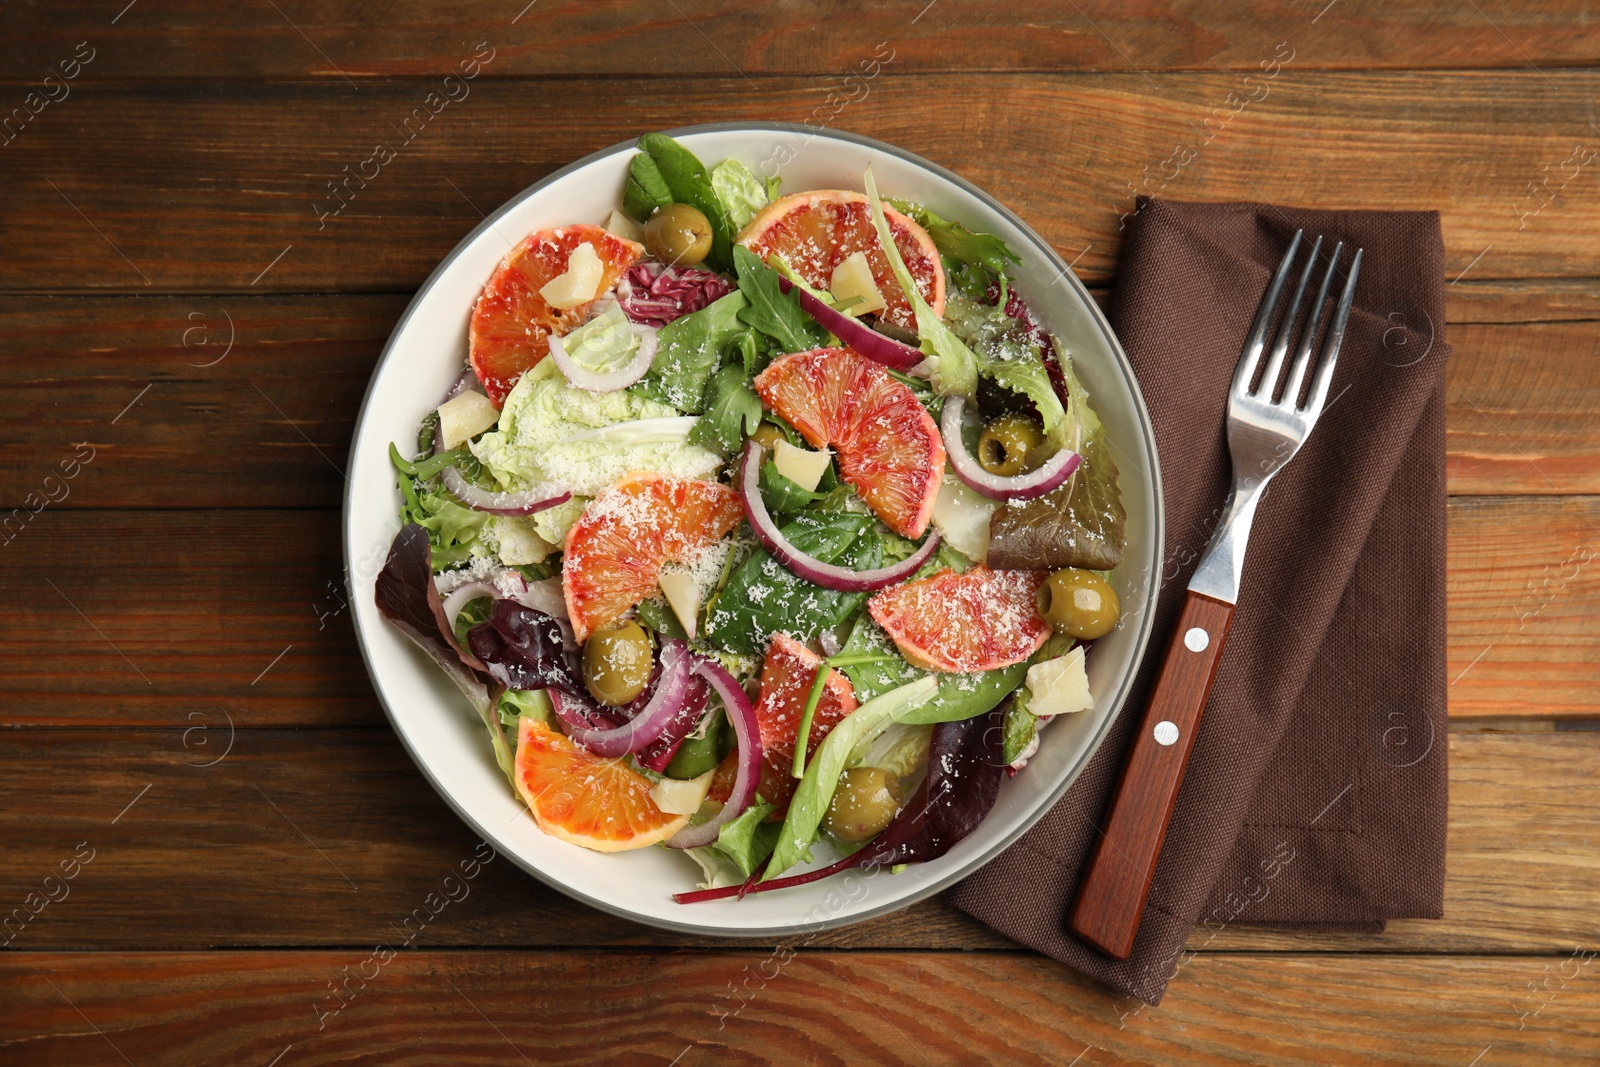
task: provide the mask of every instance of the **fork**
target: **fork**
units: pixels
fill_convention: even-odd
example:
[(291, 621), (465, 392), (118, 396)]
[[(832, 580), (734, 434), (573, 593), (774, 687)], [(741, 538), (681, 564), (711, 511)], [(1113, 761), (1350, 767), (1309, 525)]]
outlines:
[[(1324, 409), (1354, 295), (1363, 252), (1357, 249), (1313, 369), (1313, 356), (1330, 288), (1344, 245), (1339, 242), (1322, 277), (1280, 395), (1278, 388), (1308, 284), (1317, 267), (1323, 238), (1317, 237), (1285, 312), (1282, 297), (1304, 234), (1297, 231), (1263, 296), (1237, 365), (1229, 395), (1226, 427), (1235, 481), (1218, 526), (1193, 577), (1154, 690), (1070, 914), (1069, 925), (1077, 935), (1113, 957), (1125, 960), (1131, 953), (1198, 726), (1234, 614), (1251, 525), (1267, 483), (1297, 454)], [(1269, 355), (1265, 344), (1274, 320), (1280, 320)], [(1310, 384), (1304, 405), (1298, 400), (1309, 375)]]

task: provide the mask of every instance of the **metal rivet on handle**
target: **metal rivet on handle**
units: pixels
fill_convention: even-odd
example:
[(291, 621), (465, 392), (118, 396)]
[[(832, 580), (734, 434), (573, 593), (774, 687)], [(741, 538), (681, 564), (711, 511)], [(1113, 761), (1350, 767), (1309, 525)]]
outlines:
[(1179, 736), (1178, 727), (1172, 721), (1163, 720), (1154, 726), (1153, 735), (1158, 744), (1169, 746), (1175, 743)]
[(1204, 651), (1209, 645), (1210, 640), (1208, 632), (1200, 627), (1192, 627), (1184, 634), (1184, 644), (1190, 651), (1198, 653)]

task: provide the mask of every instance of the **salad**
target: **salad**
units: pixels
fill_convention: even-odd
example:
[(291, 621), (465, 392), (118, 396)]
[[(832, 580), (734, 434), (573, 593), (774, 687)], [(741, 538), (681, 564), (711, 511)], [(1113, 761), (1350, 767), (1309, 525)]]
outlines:
[(1006, 776), (1022, 770), (1050, 719), (1092, 708), (1085, 648), (1119, 624), (1119, 601), (1108, 579), (1123, 553), (1125, 518), (1109, 446), (1066, 349), (1029, 311), (1008, 245), (914, 203), (882, 199), (869, 169), (863, 189), (785, 192), (732, 158), (708, 167), (670, 136), (643, 136), (619, 203), (602, 226), (580, 221), (527, 235), (489, 276), (470, 319), (469, 365), (404, 447), (391, 446), (403, 521), (375, 587), (380, 612), (438, 661), (479, 713), (498, 764), (545, 834), (603, 853), (663, 844), (698, 861), (701, 888), (675, 894), (683, 904), (786, 887), (854, 866), (895, 866), (940, 857), (986, 818)]

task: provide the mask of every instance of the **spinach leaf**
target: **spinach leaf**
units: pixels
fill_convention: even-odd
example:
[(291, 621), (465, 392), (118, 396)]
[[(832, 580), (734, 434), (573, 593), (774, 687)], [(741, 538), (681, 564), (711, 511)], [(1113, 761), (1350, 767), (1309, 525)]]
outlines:
[[(800, 578), (762, 550), (757, 550), (735, 570), (726, 585), (706, 608), (704, 637), (727, 650), (753, 655), (763, 652), (771, 635), (781, 630), (805, 641), (824, 631), (841, 625), (859, 610), (868, 594), (831, 591)], [(821, 516), (805, 516), (782, 526), (783, 533), (803, 552), (824, 561), (864, 570), (882, 565), (883, 551), (881, 539), (873, 534), (877, 523), (872, 516), (848, 512)]]
[(731, 457), (738, 452), (745, 437), (760, 425), (763, 409), (761, 401), (749, 384), (749, 380), (741, 361), (726, 364), (711, 378), (704, 415), (687, 436), (689, 443), (713, 449)]
[(624, 213), (642, 223), (657, 209), (672, 202), (672, 195), (654, 159), (643, 151), (634, 156), (631, 162), (623, 200)]
[(841, 658), (854, 655), (884, 657), (881, 661), (855, 664), (839, 667), (852, 681), (857, 698), (864, 701), (920, 678), (932, 677), (938, 680), (938, 692), (932, 700), (899, 720), (909, 724), (923, 724), (963, 720), (989, 711), (1022, 683), (1029, 664), (1028, 660), (997, 670), (959, 674), (921, 671), (904, 660), (887, 634), (869, 616), (862, 614), (839, 654)]
[(991, 520), (989, 565), (997, 569), (1052, 569), (1069, 566), (1108, 571), (1119, 564), (1125, 547), (1126, 510), (1121, 502), (1117, 467), (1101, 424), (1088, 402), (1088, 394), (1077, 378), (1064, 346), (1056, 345), (1068, 394), (1066, 444), (1083, 456), (1079, 468), (1063, 486), (1043, 496), (1024, 502), (1012, 502), (998, 509)]
[(1018, 697), (1005, 711), (1002, 735), (1002, 761), (1008, 766), (1017, 761), (1037, 737), (1038, 719), (1028, 709), (1025, 700), (1021, 698), (1025, 690), (1019, 690)]
[(724, 349), (744, 328), (737, 315), (746, 305), (746, 298), (736, 290), (700, 310), (680, 317), (660, 329), (658, 336), (658, 349), (650, 371), (640, 383), (632, 387), (639, 394), (669, 405), (690, 414), (700, 414), (706, 409), (708, 388), (712, 376), (721, 363)]
[(651, 158), (673, 201), (689, 204), (702, 212), (710, 224), (713, 236), (712, 247), (704, 262), (713, 270), (728, 270), (732, 263), (731, 254), (735, 229), (715, 191), (707, 169), (689, 150), (669, 136), (659, 133), (649, 133), (640, 138), (639, 149)]
[(759, 257), (741, 245), (733, 249), (733, 263), (738, 276), (739, 288), (748, 301), (748, 306), (739, 313), (739, 320), (771, 337), (782, 352), (799, 352), (818, 347), (825, 336), (821, 328), (800, 307), (797, 294), (782, 292), (778, 273), (764, 264)]
[(648, 628), (665, 637), (687, 640), (687, 634), (675, 613), (664, 600), (652, 597), (640, 602), (635, 609), (640, 621)]
[(759, 479), (759, 488), (764, 501), (772, 512), (782, 515), (795, 515), (811, 504), (824, 499), (827, 493), (808, 491), (788, 478), (778, 473), (775, 464), (767, 463), (762, 466)]

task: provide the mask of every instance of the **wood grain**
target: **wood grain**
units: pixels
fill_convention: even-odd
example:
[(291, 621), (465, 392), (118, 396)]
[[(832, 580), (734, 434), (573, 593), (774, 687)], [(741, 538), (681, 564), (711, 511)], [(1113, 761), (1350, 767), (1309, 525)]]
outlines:
[[(0, 380), (13, 417), (0, 442), (0, 511), (25, 506), (29, 494), (54, 495), (43, 483), (85, 441), (96, 455), (54, 508), (326, 507), (339, 505), (354, 418), (376, 359), (407, 301), (404, 296), (374, 295), (234, 297), (0, 297), (0, 331), (7, 339)], [(1600, 493), (1600, 328), (1600, 297), (1592, 303), (1565, 283), (1485, 283), (1457, 302), (1452, 286), (1447, 461), (1452, 493)], [(1571, 321), (1522, 321), (1564, 314), (1587, 317)]]
[(1329, 1063), (1465, 1065), (1492, 1046), (1495, 1064), (1588, 1062), (1600, 1052), (1600, 988), (1593, 960), (1566, 964), (1571, 977), (1541, 1003), (1524, 988), (1555, 973), (1562, 960), (1520, 957), (1425, 959), (1389, 956), (1356, 958), (1198, 957), (1162, 1006), (1138, 1011), (1047, 959), (1031, 955), (801, 952), (791, 958), (758, 951), (664, 955), (571, 953), (407, 953), (348, 981), (349, 1001), (337, 1000), (327, 984), (358, 972), (371, 949), (153, 956), (20, 954), (0, 963), (9, 998), (0, 1009), (0, 1046), (16, 1064), (78, 1065), (117, 1062), (198, 1065), (282, 1062), (303, 1065), (369, 1062), (416, 1064), (775, 1063), (938, 1065), (984, 1061), (1022, 1064), (1244, 1063), (1325, 1067)]
[[(71, 882), (69, 894), (0, 933), (9, 950), (172, 949), (371, 944), (415, 931), (397, 929), (479, 845), (476, 835), (439, 799), (388, 730), (240, 730), (231, 740), (225, 719), (216, 716), (187, 724), (191, 729), (27, 730), (0, 733), (0, 839), (7, 842), (7, 861), (0, 868), (0, 915), (22, 906), (84, 841), (94, 855)], [(1449, 857), (1443, 921), (1398, 922), (1384, 935), (1290, 935), (1239, 926), (1198, 931), (1190, 944), (1207, 952), (1268, 948), (1304, 952), (1567, 953), (1577, 939), (1600, 937), (1591, 922), (1600, 911), (1600, 852), (1592, 832), (1592, 813), (1600, 802), (1600, 732), (1554, 734), (1452, 734)], [(479, 945), (530, 946), (721, 946), (721, 940), (662, 932), (605, 916), (548, 889), (502, 856), (485, 863), (464, 897), (448, 905), (412, 941), (416, 949)], [(937, 899), (847, 930), (818, 935), (815, 945), (885, 948), (999, 948), (1011, 944)], [(93, 776), (68, 789), (62, 782), (83, 765)]]
[[(215, 715), (224, 708), (241, 727), (375, 725), (383, 723), (356, 649), (345, 605), (338, 513), (330, 511), (74, 511), (45, 509), (0, 549), (0, 591), (13, 607), (0, 615), (0, 724), (189, 725), (189, 714)], [(1600, 498), (1592, 497), (1453, 498), (1449, 518), (1449, 655), (1451, 715), (1460, 718), (1578, 717), (1600, 715), (1600, 567), (1594, 564)]]
[(878, 4), (682, 0), (676, 8), (636, 2), (603, 3), (543, 0), (538, 5), (391, 2), (377, 19), (360, 3), (292, 3), (222, 8), (195, 0), (136, 6), (110, 25), (118, 6), (75, 0), (17, 11), (0, 54), (0, 78), (32, 79), (87, 38), (100, 50), (88, 69), (99, 78), (175, 77), (222, 79), (305, 76), (338, 83), (346, 76), (450, 73), (478, 41), (491, 40), (499, 52), (491, 74), (587, 75), (647, 72), (659, 76), (840, 72), (851, 70), (880, 40), (892, 43), (897, 70), (1250, 69), (1281, 39), (1305, 42), (1308, 65), (1338, 68), (1453, 68), (1585, 65), (1600, 57), (1598, 32), (1552, 0), (1517, 6), (1454, 9), (1413, 2), (1364, 7), (1347, 3), (1333, 9), (1269, 0), (1225, 5), (1046, 1), (1014, 13), (983, 5), (915, 0)]
[[(1268, 84), (1245, 87), (1242, 74), (883, 75), (835, 116), (824, 103), (835, 82), (826, 78), (696, 78), (665, 94), (656, 78), (479, 79), (465, 99), (445, 107), (411, 139), (396, 130), (433, 90), (427, 81), (375, 79), (356, 92), (331, 78), (312, 83), (89, 82), (36, 117), (0, 154), (9, 210), (0, 222), (0, 290), (322, 291), (335, 282), (343, 290), (409, 291), (490, 210), (539, 177), (584, 155), (647, 130), (715, 120), (812, 120), (881, 138), (955, 169), (1019, 212), (1092, 281), (1109, 277), (1119, 245), (1119, 218), (1132, 209), (1136, 192), (1203, 200), (1243, 199), (1337, 207), (1441, 210), (1451, 278), (1600, 277), (1600, 199), (1579, 194), (1592, 163), (1580, 163), (1592, 76), (1557, 70), (1439, 75), (1303, 71), (1290, 65)], [(370, 157), (380, 138), (398, 142), (397, 153), (335, 218), (329, 185)], [(1243, 91), (1260, 97), (1235, 113)]]

